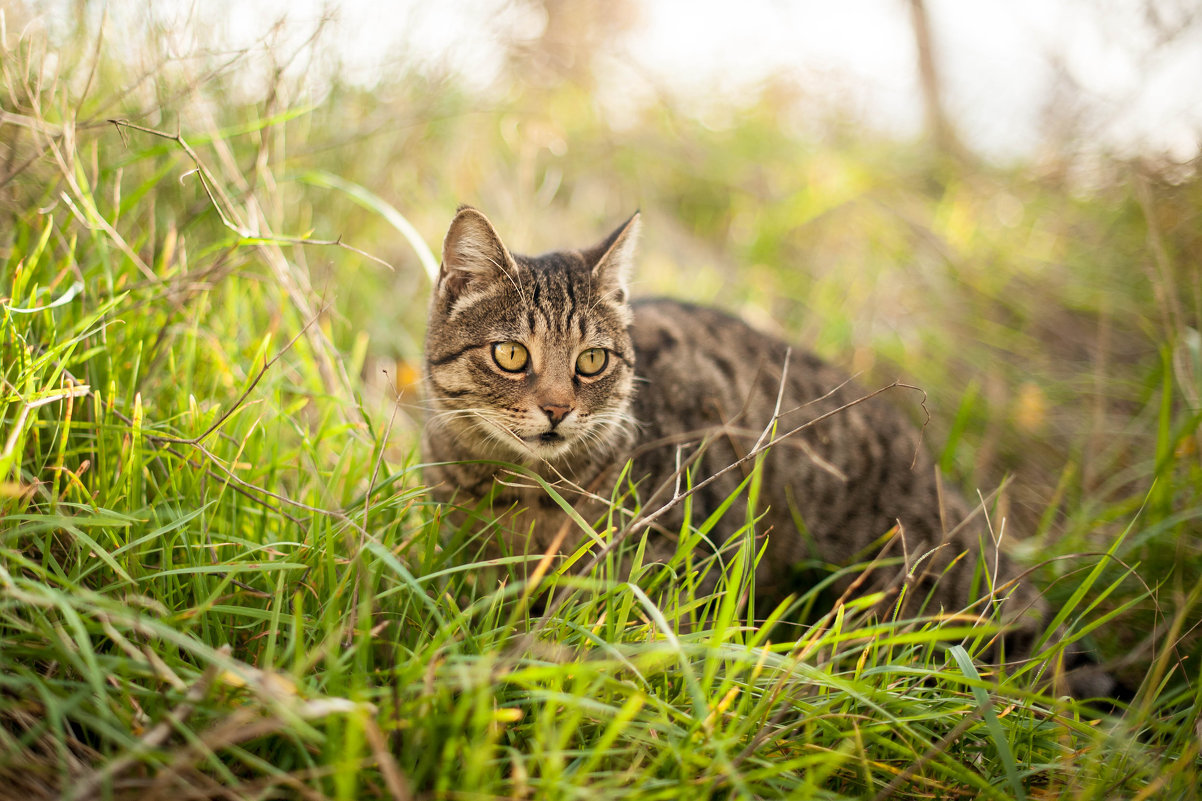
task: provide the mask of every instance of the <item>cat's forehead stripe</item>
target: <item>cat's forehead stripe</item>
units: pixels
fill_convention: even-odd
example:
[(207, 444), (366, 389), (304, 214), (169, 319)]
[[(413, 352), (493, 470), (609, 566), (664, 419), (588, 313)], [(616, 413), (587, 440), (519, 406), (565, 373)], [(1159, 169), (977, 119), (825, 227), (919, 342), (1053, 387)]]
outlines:
[(565, 335), (578, 326), (574, 321), (579, 317), (579, 306), (576, 283), (578, 277), (571, 274), (566, 264), (541, 259), (526, 265), (526, 278), (532, 289), (526, 313), (526, 320), (532, 334), (539, 335), (546, 333)]

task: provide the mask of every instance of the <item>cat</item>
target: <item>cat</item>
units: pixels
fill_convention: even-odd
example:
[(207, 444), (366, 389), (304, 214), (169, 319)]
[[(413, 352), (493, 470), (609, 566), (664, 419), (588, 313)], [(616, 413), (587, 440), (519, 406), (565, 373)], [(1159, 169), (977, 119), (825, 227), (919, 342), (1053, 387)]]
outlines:
[[(1025, 651), (1044, 628), (1047, 604), (993, 539), (983, 513), (942, 483), (915, 425), (881, 393), (867, 393), (838, 369), (721, 311), (668, 299), (630, 300), (628, 288), (640, 226), (638, 213), (593, 247), (528, 257), (509, 251), (484, 213), (464, 205), (451, 222), (430, 307), (423, 379), (430, 413), (423, 438), (427, 480), (436, 499), (462, 510), (487, 506), (503, 544), (490, 553), (570, 554), (589, 536), (543, 488), (497, 463), (518, 464), (552, 484), (591, 525), (604, 515), (615, 484), (635, 485), (645, 512), (652, 510), (647, 560), (670, 558), (689, 507), (695, 524), (736, 496), (704, 547), (717, 549), (748, 521), (748, 491), (737, 492), (757, 459), (760, 463), (756, 532), (767, 532), (767, 545), (755, 575), (757, 609), (767, 608), (799, 590), (796, 565), (808, 559), (841, 565), (872, 558), (886, 541), (902, 563), (875, 570), (859, 589), (886, 592), (881, 608), (896, 613), (958, 611), (987, 593), (1006, 601), (1007, 647)], [(1094, 695), (1105, 684), (1089, 679), (1081, 692)], [(688, 488), (682, 465), (692, 472), (689, 505), (681, 497)], [(711, 570), (702, 589), (714, 589), (717, 574)]]

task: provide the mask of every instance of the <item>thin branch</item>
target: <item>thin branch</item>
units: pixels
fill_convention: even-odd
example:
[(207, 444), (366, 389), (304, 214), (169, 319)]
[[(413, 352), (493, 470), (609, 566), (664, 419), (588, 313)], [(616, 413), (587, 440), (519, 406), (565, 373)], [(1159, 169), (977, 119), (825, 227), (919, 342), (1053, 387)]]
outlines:
[[(315, 239), (307, 237), (295, 237), (272, 235), (265, 236), (232, 219), (231, 213), (226, 207), (231, 203), (224, 195), (219, 202), (218, 195), (220, 191), (219, 184), (193, 148), (178, 131), (174, 134), (135, 123), (125, 119), (112, 118), (105, 121), (119, 131), (127, 128), (171, 141), (178, 144), (194, 165), (192, 172), (198, 176), (203, 190), (224, 226), (249, 244), (299, 245), (332, 246), (347, 250), (393, 270), (395, 269), (389, 262), (344, 242), (340, 236), (335, 239)], [(185, 173), (181, 179), (189, 174)]]
[[(307, 321), (304, 325), (291, 340), (270, 359), (266, 361), (243, 392), (228, 409), (203, 432), (192, 438), (182, 439), (152, 434), (144, 434), (147, 438), (163, 443), (185, 445), (198, 445), (211, 434), (222, 426), (232, 415), (236, 413), (266, 373), (305, 333), (317, 320), (316, 316)], [(324, 306), (318, 313), (319, 315), (326, 310)]]
[(109, 6), (104, 4), (89, 69), (88, 77), (80, 94), (72, 119), (78, 120), (80, 111), (94, 83), (101, 58), (101, 51), (105, 36), (109, 15)]

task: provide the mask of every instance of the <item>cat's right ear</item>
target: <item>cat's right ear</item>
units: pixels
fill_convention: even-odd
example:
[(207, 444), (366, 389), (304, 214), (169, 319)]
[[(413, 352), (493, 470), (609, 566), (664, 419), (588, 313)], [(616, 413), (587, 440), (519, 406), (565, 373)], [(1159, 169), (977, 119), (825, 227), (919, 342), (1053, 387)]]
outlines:
[(474, 287), (481, 287), (511, 275), (516, 271), (516, 264), (487, 217), (480, 211), (469, 206), (462, 206), (452, 222), (444, 241), (441, 266), (437, 286), (437, 295), (452, 304)]
[(626, 304), (629, 295), (628, 286), (630, 275), (633, 269), (634, 255), (641, 227), (640, 214), (637, 212), (604, 240), (583, 253), (592, 266), (593, 284), (595, 289), (620, 304)]

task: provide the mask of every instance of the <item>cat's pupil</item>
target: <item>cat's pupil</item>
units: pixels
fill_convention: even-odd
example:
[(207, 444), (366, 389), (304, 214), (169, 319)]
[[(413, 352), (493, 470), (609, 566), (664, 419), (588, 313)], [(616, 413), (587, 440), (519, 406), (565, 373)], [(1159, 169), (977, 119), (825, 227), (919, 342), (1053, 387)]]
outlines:
[(522, 344), (512, 341), (493, 344), (493, 359), (502, 370), (509, 372), (519, 372), (526, 367), (528, 360), (528, 351)]
[(582, 375), (587, 376), (591, 376), (601, 372), (607, 364), (608, 358), (608, 353), (605, 349), (599, 348), (591, 348), (581, 353), (577, 360), (577, 371)]

